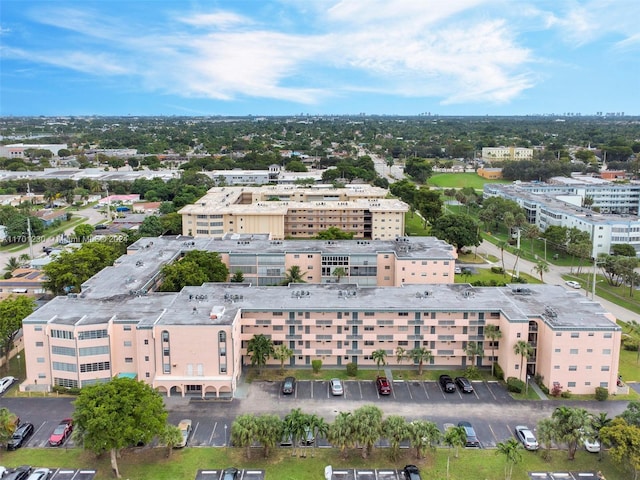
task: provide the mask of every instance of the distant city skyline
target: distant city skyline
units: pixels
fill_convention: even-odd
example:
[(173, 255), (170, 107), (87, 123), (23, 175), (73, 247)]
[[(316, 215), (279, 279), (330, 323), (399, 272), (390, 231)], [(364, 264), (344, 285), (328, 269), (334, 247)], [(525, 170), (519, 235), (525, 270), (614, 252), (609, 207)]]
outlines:
[(218, 0), (214, 1), (78, 0), (4, 0), (0, 8), (0, 116), (128, 115), (220, 115), (224, 116), (317, 115), (545, 115), (640, 115), (640, 35), (637, 30), (640, 2), (636, 0), (319, 0)]

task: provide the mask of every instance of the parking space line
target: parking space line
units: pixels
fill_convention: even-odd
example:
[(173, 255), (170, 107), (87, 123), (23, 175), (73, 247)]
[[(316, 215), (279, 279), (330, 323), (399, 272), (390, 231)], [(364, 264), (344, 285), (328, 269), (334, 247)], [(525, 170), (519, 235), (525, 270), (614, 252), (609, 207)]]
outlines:
[(409, 395), (411, 400), (413, 400), (413, 397), (411, 391), (410, 384), (409, 382), (405, 382), (408, 392)]
[(492, 382), (486, 382), (487, 388), (489, 391), (494, 400), (498, 401), (495, 395), (491, 389), (490, 384)]
[(212, 432), (210, 436), (209, 442), (208, 446), (212, 445), (213, 437), (214, 436), (217, 425), (217, 422), (214, 422), (214, 426)]
[(361, 386), (361, 382), (358, 381), (358, 383), (357, 381), (360, 393), (361, 399), (363, 398), (362, 390)]
[(195, 427), (191, 433), (188, 439), (189, 441), (189, 438), (192, 440), (193, 440), (196, 434), (199, 424), (199, 422), (197, 422)]
[(500, 442), (499, 441), (491, 425), (492, 424), (488, 424), (489, 429), (491, 432), (493, 436), (496, 443), (496, 444)]
[(425, 393), (427, 400), (430, 398), (426, 387), (426, 382), (421, 382), (422, 387)]
[(310, 397), (313, 398), (314, 398), (314, 396), (313, 387), (315, 382), (313, 381), (311, 381), (310, 384)]

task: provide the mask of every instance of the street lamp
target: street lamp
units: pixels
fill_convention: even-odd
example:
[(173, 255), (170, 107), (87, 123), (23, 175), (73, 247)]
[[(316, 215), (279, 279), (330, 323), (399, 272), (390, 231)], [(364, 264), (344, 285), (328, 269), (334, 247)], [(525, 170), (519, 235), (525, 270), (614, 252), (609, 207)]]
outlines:
[(224, 425), (225, 437), (224, 445), (225, 447), (229, 446), (227, 444), (227, 433), (228, 425), (226, 424)]
[(528, 388), (530, 377), (530, 376), (528, 373), (526, 376), (526, 382), (525, 395), (528, 396)]
[(17, 357), (18, 365), (18, 374), (21, 379), (22, 376), (22, 372), (21, 355), (19, 354), (17, 354), (16, 359)]

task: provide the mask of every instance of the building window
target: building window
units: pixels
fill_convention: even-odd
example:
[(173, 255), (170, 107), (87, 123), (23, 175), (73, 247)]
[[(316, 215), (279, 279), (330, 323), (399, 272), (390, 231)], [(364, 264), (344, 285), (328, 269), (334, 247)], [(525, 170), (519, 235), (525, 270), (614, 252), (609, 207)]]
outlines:
[(554, 370), (558, 370), (560, 369), (560, 365), (554, 365)]
[(124, 341), (124, 347), (131, 347), (132, 345), (132, 341)]
[(144, 339), (144, 345), (149, 345), (149, 341), (148, 339)]
[(521, 338), (521, 334), (519, 331), (516, 336), (517, 338)]
[(56, 345), (52, 346), (52, 354), (59, 355), (73, 356), (74, 358), (76, 355), (76, 349), (74, 348), (68, 347), (54, 346)]
[(77, 372), (77, 368), (76, 364), (71, 363), (57, 362), (52, 362), (52, 369), (54, 370), (72, 372)]
[(570, 354), (573, 355), (577, 355), (578, 353), (578, 349), (570, 349)]
[(100, 329), (98, 330), (92, 330), (80, 332), (78, 334), (78, 340), (87, 340), (94, 339), (107, 338), (108, 334), (107, 329)]
[(571, 338), (579, 338), (579, 332), (572, 332), (571, 334)]
[(53, 338), (70, 339), (74, 339), (73, 333), (72, 331), (58, 330), (52, 330), (51, 333), (51, 337)]
[(577, 371), (577, 366), (575, 365), (570, 365), (568, 369), (570, 371)]
[(610, 366), (608, 365), (603, 365), (605, 366), (601, 366), (601, 371), (610, 371)]
[(609, 339), (612, 338), (612, 333), (604, 333), (604, 337), (605, 339)]
[(169, 363), (164, 363), (163, 366), (163, 373), (168, 374), (172, 373), (171, 372), (171, 367)]
[(555, 335), (559, 337), (563, 335), (562, 334), (561, 332), (556, 332), (556, 334)]
[(148, 372), (146, 372), (145, 375), (146, 378), (150, 378), (150, 373)]
[(587, 348), (587, 353), (592, 353), (593, 351), (593, 349), (589, 348), (588, 350)]
[(554, 351), (554, 353), (561, 353), (561, 349), (559, 348), (555, 348)]
[(107, 346), (97, 346), (95, 347), (87, 347), (79, 348), (79, 356), (88, 356), (105, 354), (109, 354), (109, 347)]
[(150, 358), (149, 356), (145, 356), (144, 358), (146, 363), (147, 362), (148, 362)]
[(124, 325), (123, 328), (124, 331), (131, 331), (132, 328), (131, 325)]
[(44, 346), (44, 342), (40, 341), (36, 342), (35, 341), (35, 346), (38, 347), (42, 347)]
[(603, 349), (603, 355), (611, 355), (611, 349)]
[(37, 363), (45, 363), (45, 358), (43, 357), (38, 357), (37, 359)]
[(34, 331), (41, 331), (43, 330), (41, 326), (36, 326), (35, 328), (34, 326)]
[(606, 382), (600, 382), (600, 387), (607, 388), (608, 388), (608, 382), (604, 381)]
[(125, 357), (125, 363), (133, 363), (133, 358), (131, 357)]
[(99, 371), (110, 370), (110, 361), (104, 362), (96, 362), (84, 364), (80, 364), (80, 372), (82, 373)]
[(575, 388), (576, 384), (576, 382), (574, 381), (570, 381), (572, 382), (568, 382), (568, 387), (571, 388)]

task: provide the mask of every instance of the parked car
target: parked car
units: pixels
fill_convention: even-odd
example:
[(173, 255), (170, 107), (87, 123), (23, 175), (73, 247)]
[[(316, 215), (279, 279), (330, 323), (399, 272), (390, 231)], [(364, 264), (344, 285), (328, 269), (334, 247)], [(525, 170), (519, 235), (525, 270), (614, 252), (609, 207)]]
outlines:
[(460, 421), (458, 424), (459, 427), (463, 427), (465, 431), (466, 437), (466, 442), (465, 447), (474, 447), (479, 448), (480, 444), (477, 437), (474, 429), (470, 423), (466, 421)]
[(6, 376), (0, 379), (0, 394), (3, 393), (10, 388), (12, 384), (16, 381), (16, 378), (12, 376)]
[(301, 442), (301, 444), (309, 446), (309, 445), (313, 445), (315, 442), (315, 437), (314, 437), (312, 429), (310, 427), (306, 426), (304, 430), (305, 432), (304, 437)]
[(3, 478), (3, 480), (26, 480), (31, 472), (31, 467), (24, 465), (25, 466), (20, 466), (15, 469), (10, 473)]
[(282, 393), (288, 395), (293, 393), (295, 389), (295, 378), (290, 376), (285, 378), (282, 387)]
[(189, 419), (184, 419), (179, 422), (178, 427), (181, 433), (182, 439), (180, 444), (176, 445), (176, 448), (181, 448), (186, 446), (190, 435), (192, 430), (192, 421)]
[(47, 468), (38, 468), (34, 470), (33, 470), (29, 477), (28, 476), (27, 480), (47, 480), (51, 474), (51, 470)]
[(231, 467), (224, 470), (222, 480), (236, 480), (240, 479), (240, 472), (237, 468)]
[(570, 288), (580, 289), (581, 287), (580, 283), (576, 282), (578, 281), (572, 281), (570, 280), (565, 282), (567, 286), (572, 287)]
[(73, 423), (72, 419), (68, 418), (61, 421), (50, 436), (49, 441), (49, 445), (54, 446), (62, 446), (71, 434), (73, 429)]
[(457, 274), (461, 274), (462, 272), (462, 268), (459, 266), (455, 266), (454, 269), (454, 273)]
[(456, 388), (452, 378), (448, 375), (444, 374), (439, 376), (439, 382), (441, 386), (446, 393), (452, 393), (456, 391)]
[(1, 466), (0, 467), (0, 478), (1, 478), (8, 473), (8, 471), (5, 467)]
[(109, 227), (105, 224), (96, 224), (94, 228), (96, 229), (94, 230), (104, 230), (108, 228)]
[(405, 480), (421, 480), (421, 478), (418, 467), (414, 465), (406, 465), (403, 470)]
[(343, 385), (341, 380), (337, 378), (334, 378), (330, 380), (330, 388), (331, 394), (335, 396), (341, 395), (345, 394), (344, 393)]
[(597, 439), (591, 438), (585, 434), (584, 430), (581, 430), (582, 436), (582, 442), (586, 450), (591, 453), (596, 453), (600, 452), (601, 447), (600, 443)]
[(465, 393), (473, 393), (474, 391), (473, 385), (471, 383), (466, 377), (459, 376), (455, 378), (455, 382), (461, 391)]
[(7, 450), (14, 450), (23, 446), (34, 433), (34, 427), (32, 423), (25, 422), (19, 426), (14, 432), (12, 438), (8, 441), (7, 446)]
[(391, 394), (391, 387), (390, 383), (386, 377), (382, 376), (378, 376), (376, 380), (376, 386), (379, 394), (382, 395), (387, 395)]
[(527, 426), (520, 425), (515, 427), (516, 438), (521, 442), (526, 450), (532, 450), (530, 451), (538, 450), (539, 444), (535, 436)]

